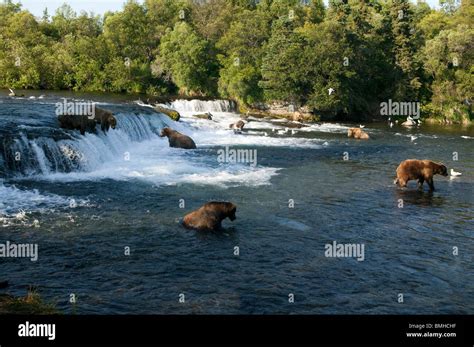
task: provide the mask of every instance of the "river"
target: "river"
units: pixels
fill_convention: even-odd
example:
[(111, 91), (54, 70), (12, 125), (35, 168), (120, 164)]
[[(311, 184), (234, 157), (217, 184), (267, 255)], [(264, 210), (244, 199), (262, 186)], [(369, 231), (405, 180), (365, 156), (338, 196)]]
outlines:
[[(300, 128), (290, 128), (281, 121), (251, 119), (240, 135), (227, 127), (240, 118), (229, 101), (175, 101), (167, 105), (181, 112), (182, 120), (177, 123), (131, 101), (102, 98), (98, 106), (114, 111), (119, 125), (108, 133), (86, 134), (59, 129), (54, 109), (60, 95), (47, 95), (43, 98), (0, 98), (0, 242), (33, 243), (38, 245), (38, 260), (0, 257), (0, 280), (10, 281), (9, 294), (25, 295), (28, 285), (34, 285), (43, 298), (66, 313), (93, 314), (474, 314), (474, 218), (473, 214), (474, 156), (474, 129), (425, 125), (412, 129), (384, 124), (366, 124), (371, 140), (361, 141), (347, 138), (348, 124), (313, 124)], [(436, 192), (418, 191), (413, 181), (406, 190), (392, 185), (396, 168), (401, 161), (410, 158), (440, 160), (463, 175), (455, 178), (435, 176)], [(210, 200), (226, 200), (237, 204), (237, 220), (224, 222), (222, 232), (206, 233), (185, 230), (179, 222), (184, 215)], [(167, 139), (157, 136), (165, 125), (193, 137), (198, 150), (169, 148)], [(325, 256), (326, 246), (335, 242), (364, 245), (364, 258)], [(218, 151), (226, 148), (256, 151), (256, 165), (218, 161)], [(212, 112), (213, 120), (195, 119), (193, 113)], [(75, 306), (69, 303), (71, 293), (78, 297)]]

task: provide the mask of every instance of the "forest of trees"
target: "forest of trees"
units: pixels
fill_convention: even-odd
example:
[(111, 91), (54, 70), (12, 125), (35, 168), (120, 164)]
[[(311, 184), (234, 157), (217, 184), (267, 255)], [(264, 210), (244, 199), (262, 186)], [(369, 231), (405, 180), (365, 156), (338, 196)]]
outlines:
[(423, 0), (415, 4), (407, 0), (330, 0), (327, 7), (322, 0), (145, 0), (141, 2), (129, 0), (120, 12), (109, 12), (101, 16), (85, 12), (77, 14), (67, 5), (63, 5), (51, 16), (46, 9), (40, 19), (10, 0), (0, 4), (0, 88), (40, 89), (140, 93), (151, 95), (196, 95), (212, 97), (231, 98), (246, 106), (277, 101), (306, 106), (318, 113), (349, 119), (362, 115), (378, 115), (380, 102), (390, 100), (420, 102), (425, 116), (446, 118), (455, 122), (471, 120), (474, 82), (473, 56), (474, 52), (474, 0), (441, 0), (440, 9), (431, 9)]

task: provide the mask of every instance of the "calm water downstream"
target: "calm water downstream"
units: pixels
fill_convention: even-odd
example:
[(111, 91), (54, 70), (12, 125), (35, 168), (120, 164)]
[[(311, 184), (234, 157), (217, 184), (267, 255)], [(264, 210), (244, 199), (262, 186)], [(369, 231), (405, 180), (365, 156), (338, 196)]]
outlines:
[[(8, 294), (25, 295), (28, 285), (34, 285), (45, 300), (55, 303), (63, 312), (85, 314), (262, 314), (474, 314), (474, 195), (474, 129), (423, 125), (415, 130), (384, 124), (366, 125), (372, 140), (359, 141), (346, 138), (348, 124), (321, 124), (287, 131), (285, 125), (259, 120), (250, 121), (243, 134), (236, 134), (226, 128), (239, 118), (229, 102), (177, 101), (172, 104), (184, 117), (179, 124), (132, 102), (101, 102), (102, 107), (112, 110), (117, 117), (118, 128), (107, 133), (81, 135), (59, 129), (54, 112), (58, 97), (47, 96), (41, 99), (0, 99), (0, 242), (38, 243), (39, 259), (35, 263), (27, 259), (0, 258), (0, 280), (9, 280)], [(393, 186), (394, 172), (400, 161), (410, 158), (440, 160), (463, 175), (456, 178), (435, 176), (435, 193), (417, 192), (414, 181), (406, 191)], [(210, 200), (227, 200), (237, 204), (237, 220), (224, 222), (225, 231), (217, 233), (198, 233), (184, 229), (180, 224), (180, 217)], [(194, 152), (169, 148), (167, 140), (156, 135), (166, 124), (193, 137), (198, 147)], [(257, 150), (257, 166), (217, 162), (217, 151), (225, 147)], [(325, 245), (333, 242), (365, 244), (365, 259), (325, 257)], [(207, 111), (214, 115), (214, 121), (195, 119), (192, 115)], [(77, 294), (78, 302), (74, 310), (68, 302), (70, 293)], [(288, 303), (289, 293), (294, 293), (295, 303)], [(404, 303), (398, 303), (398, 293), (404, 293)], [(185, 294), (185, 303), (178, 302), (180, 292)], [(124, 247), (130, 247), (130, 256), (124, 255)], [(18, 162), (13, 157), (18, 151), (22, 157)], [(294, 199), (294, 208), (289, 208), (289, 199)], [(453, 247), (458, 247), (459, 255), (453, 255)], [(350, 160), (342, 160), (346, 151)], [(237, 246), (241, 254), (233, 255)], [(180, 209), (181, 198), (186, 206)]]

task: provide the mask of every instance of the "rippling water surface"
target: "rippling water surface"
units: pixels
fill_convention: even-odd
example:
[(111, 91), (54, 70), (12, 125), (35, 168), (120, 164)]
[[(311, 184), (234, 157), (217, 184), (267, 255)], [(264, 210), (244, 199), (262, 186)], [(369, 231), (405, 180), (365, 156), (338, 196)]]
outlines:
[[(384, 124), (365, 126), (373, 139), (369, 141), (357, 141), (346, 138), (348, 124), (322, 124), (293, 129), (280, 122), (253, 119), (240, 135), (227, 129), (229, 124), (239, 119), (231, 104), (221, 101), (176, 101), (171, 105), (183, 114), (182, 122), (176, 123), (146, 107), (129, 102), (102, 102), (100, 106), (112, 110), (119, 120), (117, 129), (108, 133), (81, 135), (59, 129), (54, 113), (57, 98), (52, 96), (41, 99), (0, 99), (0, 242), (39, 243), (39, 260), (0, 258), (0, 280), (10, 280), (9, 293), (24, 295), (28, 285), (35, 285), (44, 298), (65, 312), (100, 314), (163, 314), (179, 313), (240, 314), (377, 314), (474, 313), (473, 219), (474, 131), (468, 128), (423, 126), (415, 129), (390, 128)], [(417, 192), (414, 181), (403, 191), (392, 184), (397, 164), (408, 157), (441, 161), (463, 174), (457, 178), (435, 177), (436, 192)], [(210, 200), (229, 200), (238, 205), (237, 221), (224, 221), (225, 231), (217, 233), (198, 233), (181, 228), (180, 217)], [(193, 137), (199, 148), (194, 151), (172, 149), (158, 134), (163, 126), (170, 126)], [(365, 260), (325, 257), (325, 245), (333, 242), (365, 244)], [(257, 150), (257, 165), (218, 163), (217, 150), (225, 148)], [(197, 119), (191, 115), (209, 111), (214, 115), (213, 121)], [(77, 294), (78, 303), (73, 310), (68, 303), (70, 293)], [(178, 303), (179, 293), (185, 293), (186, 303)], [(295, 295), (295, 303), (288, 303), (289, 292)], [(124, 247), (130, 247), (131, 256), (124, 256)], [(400, 292), (404, 295), (404, 303), (397, 302)], [(453, 255), (453, 247), (458, 247), (459, 255)], [(289, 208), (289, 199), (294, 200), (294, 208)], [(235, 247), (239, 247), (240, 256), (234, 255)], [(180, 209), (181, 198), (186, 206)]]

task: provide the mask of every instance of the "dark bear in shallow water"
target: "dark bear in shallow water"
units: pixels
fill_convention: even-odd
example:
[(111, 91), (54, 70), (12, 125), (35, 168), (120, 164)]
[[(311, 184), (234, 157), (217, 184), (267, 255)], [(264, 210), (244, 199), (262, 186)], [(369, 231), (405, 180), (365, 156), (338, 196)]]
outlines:
[(160, 137), (168, 137), (170, 147), (188, 149), (195, 149), (197, 148), (195, 143), (189, 136), (182, 134), (181, 133), (170, 128), (167, 127), (161, 130)]
[(58, 115), (58, 119), (61, 128), (69, 130), (79, 130), (83, 136), (85, 132), (94, 133), (96, 132), (96, 121), (93, 119), (89, 119), (89, 116), (83, 115), (77, 116), (79, 115)]
[(117, 124), (116, 118), (113, 115), (111, 111), (105, 110), (94, 106), (94, 116), (82, 115), (63, 114), (58, 116), (58, 120), (61, 128), (69, 130), (79, 130), (83, 136), (86, 132), (92, 133), (96, 133), (96, 124), (100, 125), (102, 131), (107, 132), (110, 128), (115, 129)]
[(413, 180), (418, 180), (418, 185), (419, 189), (422, 189), (424, 181), (428, 183), (430, 191), (434, 191), (433, 175), (438, 174), (445, 176), (449, 176), (445, 165), (428, 160), (423, 160), (409, 159), (401, 162), (396, 171), (397, 176), (394, 183), (399, 185), (401, 187), (406, 187), (408, 181)]
[(199, 230), (202, 231), (213, 231), (221, 229), (221, 221), (228, 217), (233, 222), (236, 218), (236, 205), (230, 202), (219, 202), (213, 201), (205, 204), (200, 208), (186, 215), (183, 220), (183, 224), (186, 228)]
[(94, 119), (98, 125), (99, 123), (101, 127), (101, 130), (105, 132), (109, 130), (110, 128), (115, 129), (117, 124), (116, 118), (114, 117), (112, 112), (108, 110), (101, 109), (97, 107), (95, 107), (95, 114)]

